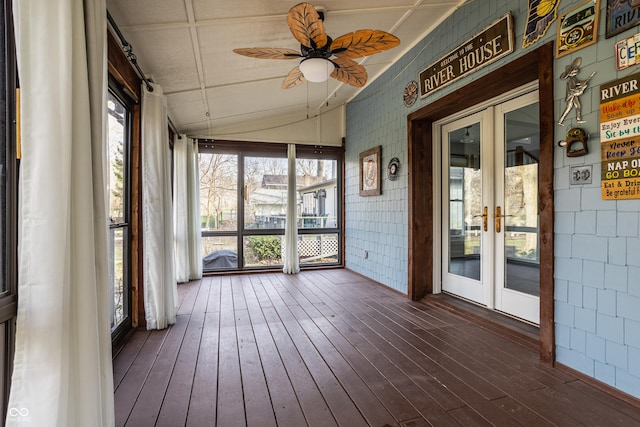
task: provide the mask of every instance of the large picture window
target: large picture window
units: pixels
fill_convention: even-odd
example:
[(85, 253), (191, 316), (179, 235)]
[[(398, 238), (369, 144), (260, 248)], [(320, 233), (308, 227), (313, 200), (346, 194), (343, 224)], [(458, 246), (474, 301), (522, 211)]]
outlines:
[(297, 184), (298, 249), (301, 266), (318, 265), (336, 265), (342, 262), (341, 246), (342, 164), (342, 150), (311, 150), (301, 146), (298, 151), (295, 171), (289, 171), (286, 155), (286, 145), (266, 144), (238, 144), (210, 143), (202, 141), (200, 145), (200, 183), (203, 266), (205, 272), (233, 270), (281, 268), (283, 264), (283, 254), (285, 250), (284, 229), (286, 221), (288, 174), (295, 173)]

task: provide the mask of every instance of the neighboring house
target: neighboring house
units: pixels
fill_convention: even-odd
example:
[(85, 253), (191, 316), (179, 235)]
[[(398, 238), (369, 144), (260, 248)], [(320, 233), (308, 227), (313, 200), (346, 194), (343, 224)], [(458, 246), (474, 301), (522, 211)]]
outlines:
[(302, 227), (313, 227), (317, 228), (336, 227), (338, 201), (337, 198), (337, 180), (333, 178), (310, 186), (298, 188), (298, 192), (301, 196), (302, 200), (302, 206), (300, 211), (299, 220), (303, 222)]

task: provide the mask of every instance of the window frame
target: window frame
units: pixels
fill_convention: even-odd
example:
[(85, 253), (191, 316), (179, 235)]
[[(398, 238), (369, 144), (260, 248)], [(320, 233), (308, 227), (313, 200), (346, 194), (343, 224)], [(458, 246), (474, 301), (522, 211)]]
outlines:
[[(282, 268), (283, 264), (277, 264), (266, 266), (245, 266), (244, 253), (244, 238), (252, 236), (284, 236), (285, 228), (247, 229), (244, 222), (244, 199), (243, 195), (245, 180), (245, 157), (258, 157), (287, 159), (287, 144), (231, 141), (198, 140), (199, 154), (225, 154), (237, 156), (237, 217), (239, 223), (235, 231), (201, 231), (201, 238), (214, 237), (237, 237), (237, 251), (238, 263), (236, 268), (228, 268), (213, 270), (204, 270), (204, 274), (224, 273), (231, 271), (245, 272), (267, 270), (277, 270)], [(338, 238), (338, 248), (337, 261), (329, 263), (300, 264), (300, 269), (308, 269), (320, 267), (340, 267), (344, 265), (344, 147), (330, 147), (296, 144), (296, 160), (306, 159), (321, 160), (336, 160), (336, 196), (338, 203), (336, 210), (336, 226), (321, 228), (298, 228), (298, 236), (337, 234)]]
[(1, 392), (2, 402), (0, 417), (4, 420), (7, 410), (15, 345), (15, 319), (17, 315), (18, 285), (18, 190), (19, 162), (17, 151), (16, 115), (18, 80), (13, 20), (12, 15), (12, 0), (6, 0), (0, 10), (4, 24), (4, 29), (1, 35), (0, 45), (2, 50), (1, 78), (2, 84), (0, 91), (2, 99), (2, 137), (4, 144), (5, 163), (3, 172), (5, 176), (4, 209), (5, 220), (2, 231), (4, 235), (2, 253), (4, 266), (3, 271), (4, 290), (0, 294), (0, 324), (5, 326), (2, 344), (3, 351), (0, 357), (2, 374)]
[(122, 222), (109, 224), (109, 232), (119, 229), (125, 229), (124, 237), (126, 244), (123, 245), (123, 278), (126, 289), (123, 296), (126, 306), (125, 319), (113, 329), (111, 333), (113, 347), (117, 349), (133, 326), (133, 318), (132, 271), (132, 235), (132, 159), (134, 130), (133, 130), (135, 102), (127, 93), (123, 86), (110, 75), (109, 79), (108, 92), (120, 101), (126, 110), (126, 115), (123, 146), (123, 173), (124, 177), (123, 194), (123, 213)]

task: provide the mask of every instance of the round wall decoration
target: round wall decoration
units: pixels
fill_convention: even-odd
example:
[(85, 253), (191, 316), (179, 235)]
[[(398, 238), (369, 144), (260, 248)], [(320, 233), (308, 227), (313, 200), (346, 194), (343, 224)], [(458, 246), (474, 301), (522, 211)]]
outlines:
[(417, 98), (418, 94), (418, 83), (415, 81), (410, 81), (406, 86), (403, 91), (403, 101), (405, 106), (408, 107), (412, 106), (415, 102)]
[(398, 176), (400, 166), (400, 162), (398, 158), (394, 156), (389, 162), (387, 170), (388, 174), (388, 179), (392, 181), (396, 180)]

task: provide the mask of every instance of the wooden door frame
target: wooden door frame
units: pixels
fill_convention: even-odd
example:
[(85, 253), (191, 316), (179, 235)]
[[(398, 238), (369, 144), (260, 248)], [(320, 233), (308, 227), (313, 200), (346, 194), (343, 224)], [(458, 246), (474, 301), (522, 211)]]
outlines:
[(553, 197), (554, 113), (553, 81), (554, 49), (552, 41), (517, 59), (416, 111), (408, 116), (409, 213), (408, 218), (409, 263), (408, 278), (409, 297), (413, 300), (418, 300), (433, 292), (433, 265), (434, 259), (433, 218), (433, 142), (432, 126), (434, 122), (537, 80), (539, 85), (540, 143), (539, 187), (540, 241), (540, 293), (540, 360), (552, 364), (555, 358), (554, 313), (554, 201)]

